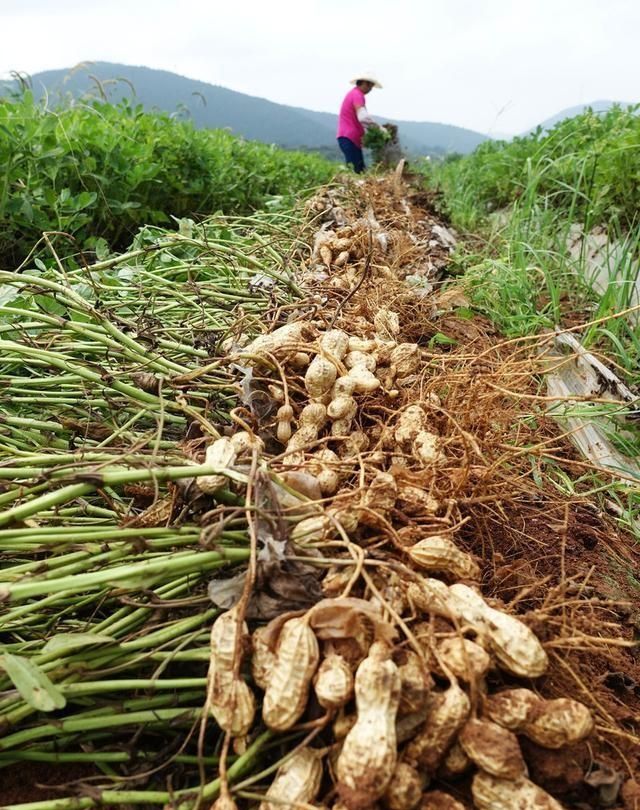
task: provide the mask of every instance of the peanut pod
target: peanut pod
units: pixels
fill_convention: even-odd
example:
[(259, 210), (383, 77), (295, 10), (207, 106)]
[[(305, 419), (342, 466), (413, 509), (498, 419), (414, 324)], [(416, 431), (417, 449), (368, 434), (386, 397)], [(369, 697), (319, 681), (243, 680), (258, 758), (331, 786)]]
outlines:
[(435, 434), (425, 430), (420, 430), (413, 441), (412, 450), (414, 456), (424, 467), (439, 462), (444, 458), (443, 453), (439, 450), (440, 438)]
[(246, 683), (236, 673), (235, 656), (242, 653), (243, 637), (249, 633), (245, 622), (238, 622), (238, 612), (236, 607), (218, 616), (212, 627), (210, 642), (211, 651), (208, 673), (208, 700), (211, 713), (218, 724), (223, 730), (235, 736), (245, 736), (251, 727), (255, 713), (255, 699), (253, 693)]
[(397, 765), (384, 795), (384, 802), (388, 810), (413, 810), (420, 802), (423, 785), (423, 781), (417, 770), (406, 763), (400, 761)]
[(266, 725), (273, 730), (282, 731), (289, 729), (299, 720), (306, 707), (311, 681), (319, 663), (319, 649), (317, 640), (305, 617), (289, 619), (283, 626), (278, 639), (274, 663), (263, 701), (263, 718)]
[(478, 593), (464, 584), (456, 583), (449, 588), (450, 602), (455, 613), (470, 624), (478, 627), (480, 633), (485, 632), (488, 639), (490, 649), (499, 666), (517, 676), (534, 678), (544, 674), (548, 665), (548, 657), (536, 636), (525, 624), (515, 617), (491, 608)]
[(549, 700), (542, 699), (528, 689), (512, 689), (498, 693), (487, 698), (485, 702), (485, 712), (495, 722), (502, 726), (522, 733), (537, 744), (543, 747), (555, 749), (583, 740), (593, 731), (594, 723), (591, 713), (588, 708), (579, 702), (568, 698)]
[(427, 423), (427, 416), (424, 410), (421, 406), (416, 404), (408, 407), (402, 412), (398, 418), (394, 433), (395, 442), (399, 445), (412, 444), (419, 432), (425, 430)]
[(267, 627), (259, 627), (253, 633), (251, 638), (252, 644), (251, 669), (254, 682), (260, 688), (264, 690), (267, 688), (275, 662), (276, 657), (269, 647), (265, 637), (267, 631)]
[(513, 810), (518, 807), (525, 810), (563, 810), (562, 806), (553, 798), (543, 790), (524, 777), (515, 780), (501, 779), (484, 772), (479, 772), (474, 777), (472, 784), (472, 791), (475, 807), (479, 810)]
[(368, 657), (359, 665), (355, 680), (355, 693), (357, 713), (357, 722), (346, 737), (337, 764), (338, 792), (342, 800), (350, 810), (363, 810), (382, 797), (388, 786), (394, 773), (397, 760), (397, 746), (395, 724), (400, 698), (401, 682), (398, 669), (391, 659), (389, 647), (384, 642), (376, 642), (371, 646)]
[(407, 549), (407, 554), (415, 565), (428, 571), (441, 572), (460, 579), (476, 580), (480, 579), (480, 568), (470, 554), (461, 550), (447, 537), (440, 535), (434, 535), (423, 539)]
[(293, 409), (289, 404), (284, 404), (278, 410), (276, 416), (276, 435), (279, 442), (285, 444), (290, 440), (292, 432), (291, 422), (293, 418)]
[(337, 709), (347, 704), (353, 695), (354, 679), (350, 668), (343, 657), (330, 652), (322, 661), (313, 681), (315, 692), (321, 706), (327, 709)]
[(354, 381), (355, 386), (354, 390), (358, 393), (371, 393), (380, 387), (381, 383), (379, 379), (370, 371), (366, 367), (359, 365), (349, 370), (348, 376)]
[(336, 359), (341, 361), (345, 356), (349, 349), (349, 337), (344, 331), (337, 329), (333, 329), (324, 333), (321, 337), (319, 342), (322, 350)]
[[(449, 671), (458, 679), (469, 684), (480, 684), (486, 676), (491, 664), (490, 656), (480, 645), (468, 639), (457, 636), (440, 641), (437, 647), (438, 654)], [(437, 663), (434, 663), (435, 671), (440, 674)]]
[(331, 390), (335, 382), (337, 375), (336, 367), (332, 362), (318, 354), (312, 361), (308, 367), (304, 378), (306, 390), (312, 399), (320, 399)]
[(460, 745), (469, 758), (482, 770), (494, 776), (506, 779), (516, 779), (526, 774), (526, 767), (516, 735), (512, 732), (488, 720), (471, 719), (465, 725), (458, 738)]
[(285, 325), (266, 335), (262, 335), (256, 338), (243, 349), (239, 349), (237, 353), (243, 355), (258, 355), (272, 353), (276, 352), (284, 346), (298, 344), (305, 341), (306, 337), (311, 331), (307, 323), (300, 322), (285, 324)]
[(376, 335), (383, 339), (393, 339), (400, 331), (400, 325), (398, 313), (383, 307), (379, 308), (374, 317), (374, 324)]
[(454, 778), (467, 772), (471, 768), (472, 763), (460, 744), (459, 740), (456, 740), (451, 747), (445, 757), (438, 772), (446, 779)]
[(448, 794), (441, 791), (431, 791), (423, 794), (422, 801), (420, 805), (420, 810), (466, 810), (465, 806)]
[[(206, 448), (205, 455), (205, 464), (214, 467), (230, 469), (236, 460), (237, 455), (237, 451), (231, 438), (223, 437), (216, 440)], [(197, 480), (198, 488), (203, 492), (210, 494), (223, 487), (227, 482), (227, 477), (223, 474), (213, 474), (215, 475), (200, 476)]]
[(259, 810), (296, 810), (300, 804), (308, 804), (314, 801), (320, 789), (323, 772), (321, 753), (310, 748), (305, 747), (295, 753), (280, 766), (266, 794), (265, 799), (259, 806)]
[(344, 357), (344, 364), (347, 369), (353, 369), (357, 367), (363, 367), (373, 373), (376, 369), (376, 360), (372, 354), (367, 353), (360, 351), (351, 351)]
[(420, 366), (421, 360), (421, 351), (419, 345), (412, 343), (401, 343), (392, 349), (389, 360), (391, 366), (395, 367), (396, 376), (401, 378), (417, 372)]
[(399, 708), (400, 716), (418, 713), (427, 706), (429, 695), (433, 687), (433, 681), (428, 670), (420, 656), (412, 651), (405, 651), (404, 660), (399, 666), (402, 687), (401, 692), (401, 700)]
[(452, 683), (446, 690), (439, 692), (432, 692), (429, 699), (426, 722), (421, 730), (408, 745), (406, 751), (406, 760), (430, 773), (434, 773), (453, 741), (458, 732), (467, 720), (470, 710), (470, 701), (465, 693), (456, 683)]

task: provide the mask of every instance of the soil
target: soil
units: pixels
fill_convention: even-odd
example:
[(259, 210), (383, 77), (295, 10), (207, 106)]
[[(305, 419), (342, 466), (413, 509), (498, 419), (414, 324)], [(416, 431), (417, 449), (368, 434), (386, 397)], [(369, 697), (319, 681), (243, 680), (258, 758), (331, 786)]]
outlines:
[(64, 764), (33, 762), (21, 762), (0, 769), (0, 797), (3, 805), (50, 800), (71, 795), (70, 784), (96, 774), (95, 770), (92, 765), (78, 764)]

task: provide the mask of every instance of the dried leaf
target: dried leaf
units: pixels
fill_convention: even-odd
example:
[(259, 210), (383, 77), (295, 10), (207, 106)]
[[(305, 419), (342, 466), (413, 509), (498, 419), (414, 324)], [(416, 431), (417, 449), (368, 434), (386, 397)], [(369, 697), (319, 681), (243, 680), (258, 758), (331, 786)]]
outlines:
[(231, 609), (240, 600), (246, 579), (246, 572), (243, 572), (233, 577), (225, 579), (218, 579), (210, 581), (208, 585), (208, 596), (215, 605), (225, 610)]
[(311, 612), (310, 623), (319, 639), (326, 640), (356, 637), (362, 632), (362, 622), (364, 618), (373, 624), (376, 640), (391, 641), (396, 637), (396, 630), (391, 624), (383, 619), (378, 609), (366, 600), (350, 597), (324, 599), (316, 604)]
[(616, 803), (620, 789), (624, 780), (624, 776), (607, 765), (598, 764), (596, 769), (583, 779), (587, 785), (598, 789), (599, 802), (601, 806), (606, 807), (612, 806)]

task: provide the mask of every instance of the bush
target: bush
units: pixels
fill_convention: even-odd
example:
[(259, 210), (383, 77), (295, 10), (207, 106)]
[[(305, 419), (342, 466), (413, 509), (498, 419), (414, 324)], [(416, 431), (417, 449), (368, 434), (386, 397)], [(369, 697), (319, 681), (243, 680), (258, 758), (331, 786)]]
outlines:
[(290, 195), (330, 180), (336, 168), (322, 158), (240, 139), (222, 130), (196, 130), (190, 122), (176, 120), (167, 115), (145, 113), (141, 107), (95, 101), (50, 111), (35, 101), (28, 90), (18, 99), (0, 99), (0, 256), (0, 262), (11, 267), (22, 261), (44, 230), (70, 233), (79, 248), (88, 249), (101, 237), (114, 249), (123, 248), (142, 224), (165, 225), (172, 215), (197, 217), (219, 210), (232, 214), (246, 213), (262, 206), (271, 195)]
[(636, 223), (640, 201), (640, 107), (614, 107), (605, 114), (597, 114), (590, 110), (579, 116), (563, 120), (547, 133), (539, 129), (525, 137), (514, 138), (511, 142), (488, 141), (480, 145), (473, 154), (455, 162), (445, 162), (439, 167), (438, 182), (445, 195), (450, 212), (455, 220), (464, 227), (475, 227), (482, 218), (492, 211), (506, 207), (521, 197), (543, 199), (548, 206), (586, 222), (588, 226), (602, 222), (612, 223), (625, 231)]

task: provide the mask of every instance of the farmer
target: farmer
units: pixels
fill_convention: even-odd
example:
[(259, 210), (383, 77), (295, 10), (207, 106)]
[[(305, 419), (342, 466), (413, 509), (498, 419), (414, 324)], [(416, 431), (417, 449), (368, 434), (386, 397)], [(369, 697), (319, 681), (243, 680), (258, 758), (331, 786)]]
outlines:
[(356, 174), (364, 171), (365, 167), (362, 149), (362, 138), (367, 127), (378, 126), (369, 115), (366, 108), (365, 97), (374, 87), (382, 89), (382, 86), (371, 73), (365, 72), (350, 82), (356, 86), (347, 93), (341, 105), (338, 123), (337, 138), (338, 144), (345, 157), (346, 164), (352, 166)]

